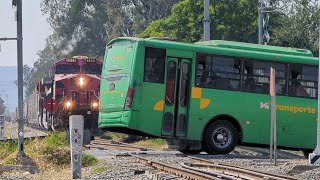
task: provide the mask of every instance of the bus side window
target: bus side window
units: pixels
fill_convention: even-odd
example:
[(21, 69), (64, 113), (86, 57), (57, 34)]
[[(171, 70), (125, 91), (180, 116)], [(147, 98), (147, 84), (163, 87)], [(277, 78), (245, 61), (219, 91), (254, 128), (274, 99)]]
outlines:
[(204, 87), (206, 85), (207, 77), (205, 74), (204, 69), (204, 64), (202, 62), (198, 62), (196, 68), (197, 66), (196, 73), (196, 86), (200, 87)]
[(269, 94), (270, 92), (270, 67), (271, 67), (275, 68), (276, 74), (276, 94), (279, 95), (285, 95), (286, 91), (286, 83), (285, 76), (286, 68), (285, 64), (273, 62), (269, 62), (252, 59), (248, 58), (244, 59), (244, 72), (243, 87), (243, 91), (248, 92), (264, 94)]
[(291, 64), (290, 67), (289, 88), (289, 96), (298, 97), (313, 98), (317, 98), (318, 72), (317, 66), (304, 65), (298, 64)]
[(144, 82), (159, 83), (164, 83), (164, 65), (165, 61), (166, 53), (165, 49), (153, 48), (146, 47), (145, 54), (144, 74)]

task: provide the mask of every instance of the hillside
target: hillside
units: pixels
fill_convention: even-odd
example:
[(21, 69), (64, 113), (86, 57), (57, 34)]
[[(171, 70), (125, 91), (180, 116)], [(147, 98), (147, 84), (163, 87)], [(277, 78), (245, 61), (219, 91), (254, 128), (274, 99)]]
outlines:
[(12, 67), (14, 66), (8, 67), (4, 66), (0, 66), (0, 95), (5, 102), (5, 104), (10, 111), (13, 112), (17, 106), (17, 86), (13, 82), (17, 80), (17, 67)]

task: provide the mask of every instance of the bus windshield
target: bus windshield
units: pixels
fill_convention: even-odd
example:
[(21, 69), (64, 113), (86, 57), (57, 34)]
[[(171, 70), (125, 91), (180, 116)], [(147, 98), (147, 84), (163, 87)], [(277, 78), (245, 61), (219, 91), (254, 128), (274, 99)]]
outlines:
[(103, 68), (99, 65), (84, 65), (86, 66), (82, 66), (82, 72), (88, 74), (101, 74), (101, 69)]
[(75, 74), (80, 72), (80, 66), (76, 65), (58, 65), (56, 68), (56, 74)]

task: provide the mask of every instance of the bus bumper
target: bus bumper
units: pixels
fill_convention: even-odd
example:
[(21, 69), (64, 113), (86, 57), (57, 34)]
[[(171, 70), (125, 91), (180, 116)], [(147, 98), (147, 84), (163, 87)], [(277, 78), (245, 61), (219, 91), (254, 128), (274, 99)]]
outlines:
[(98, 124), (99, 128), (117, 127), (129, 127), (129, 121), (131, 113), (130, 111), (122, 111), (124, 112), (119, 112), (101, 113), (100, 111), (99, 116)]

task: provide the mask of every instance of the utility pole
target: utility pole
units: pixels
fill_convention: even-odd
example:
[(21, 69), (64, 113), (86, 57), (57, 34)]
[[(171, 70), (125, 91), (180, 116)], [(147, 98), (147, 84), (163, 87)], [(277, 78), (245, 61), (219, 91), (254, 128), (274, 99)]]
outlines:
[(26, 157), (25, 153), (24, 152), (24, 141), (23, 118), (23, 58), (22, 39), (23, 41), (22, 32), (22, 0), (13, 0), (12, 3), (16, 7), (17, 31), (17, 55), (18, 75), (18, 156), (22, 157)]
[(203, 19), (204, 27), (204, 41), (209, 41), (210, 39), (210, 19), (209, 4), (210, 6), (209, 0), (204, 0), (204, 21)]
[[(315, 150), (314, 149), (313, 153), (309, 154), (309, 164), (314, 165), (320, 165), (320, 85), (319, 87), (320, 83), (320, 21), (319, 24), (319, 40), (318, 38), (319, 51), (318, 72), (318, 109), (317, 126), (317, 144)], [(320, 10), (320, 3), (319, 1), (318, 9)]]
[(258, 24), (259, 22), (258, 27), (258, 44), (263, 44), (263, 25), (264, 13), (264, 9), (265, 5), (264, 0), (258, 0)]

